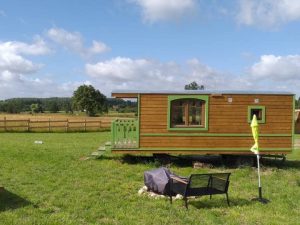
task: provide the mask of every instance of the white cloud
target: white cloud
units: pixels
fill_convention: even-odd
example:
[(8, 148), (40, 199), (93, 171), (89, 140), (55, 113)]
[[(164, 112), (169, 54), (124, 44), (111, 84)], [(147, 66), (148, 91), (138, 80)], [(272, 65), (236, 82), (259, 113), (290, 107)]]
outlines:
[(225, 73), (218, 71), (202, 63), (197, 59), (192, 59), (187, 61), (187, 65), (189, 66), (188, 76), (189, 80), (196, 80), (205, 86), (210, 89), (216, 89), (220, 88), (225, 81), (225, 77), (229, 75), (229, 74), (226, 75)]
[[(40, 74), (40, 70), (43, 66), (42, 64), (34, 62), (34, 59), (39, 57), (53, 52), (48, 45), (40, 36), (36, 36), (32, 43), (28, 43), (15, 41), (0, 42), (0, 99), (15, 97), (34, 97), (41, 96), (39, 97), (60, 96), (71, 96), (74, 90), (83, 83), (90, 84), (90, 81), (80, 82), (74, 82), (74, 81), (63, 83), (59, 83), (54, 80), (55, 75), (51, 78), (44, 77)], [(79, 54), (85, 57), (101, 53), (108, 50), (107, 46), (101, 42), (97, 41), (93, 41), (91, 46), (89, 48), (85, 48), (81, 37), (79, 33), (70, 33), (61, 29), (60, 30), (50, 29), (48, 35), (51, 34), (54, 41)]]
[(185, 64), (180, 64), (173, 62), (163, 62), (147, 59), (135, 59), (118, 57), (110, 60), (99, 62), (95, 64), (86, 64), (86, 73), (91, 79), (92, 84), (106, 94), (110, 95), (111, 90), (116, 89), (147, 90), (183, 90), (185, 84), (195, 81), (200, 85), (204, 85), (206, 90), (236, 90), (271, 91), (286, 91), (293, 92), (299, 95), (300, 81), (300, 56), (270, 56), (261, 56), (260, 61), (252, 65), (249, 69), (244, 71), (244, 75), (238, 75), (219, 71), (204, 64), (197, 59), (189, 59)]
[(0, 50), (1, 52), (6, 51), (13, 52), (17, 54), (34, 55), (42, 55), (46, 54), (50, 52), (50, 50), (46, 43), (45, 43), (43, 39), (38, 36), (37, 35), (34, 39), (34, 43), (33, 44), (29, 44), (22, 42), (14, 41), (4, 42), (0, 42)]
[(109, 79), (117, 82), (120, 81), (124, 82), (131, 81), (135, 79), (148, 79), (146, 78), (154, 79), (169, 80), (173, 78), (169, 76), (165, 76), (168, 74), (161, 74), (164, 72), (170, 71), (178, 72), (174, 68), (175, 64), (171, 63), (162, 64), (162, 63), (151, 60), (143, 59), (138, 59), (124, 58), (118, 57), (113, 59), (95, 64), (86, 64), (86, 70), (87, 74), (93, 77), (101, 77)]
[(256, 63), (250, 68), (250, 72), (253, 78), (256, 79), (269, 79), (275, 81), (281, 82), (285, 82), (289, 80), (296, 81), (300, 82), (300, 55), (275, 56), (273, 55), (264, 55), (260, 57), (260, 61)]
[(12, 73), (23, 74), (33, 73), (37, 71), (42, 65), (35, 64), (31, 61), (25, 58), (24, 59), (24, 55), (42, 55), (46, 54), (50, 52), (50, 50), (45, 43), (41, 38), (36, 38), (34, 44), (29, 44), (22, 42), (15, 42), (17, 41), (9, 42), (0, 42), (0, 73), (8, 72)]
[(40, 37), (36, 37), (33, 43), (31, 44), (15, 41), (4, 42), (0, 42), (0, 99), (15, 97), (50, 96), (54, 94), (59, 96), (60, 95), (66, 95), (66, 91), (62, 87), (51, 80), (47, 79), (31, 78), (34, 73), (38, 72), (42, 65), (34, 63), (29, 59), (25, 57), (30, 56), (38, 56), (47, 54), (51, 52), (47, 45)]
[(87, 49), (84, 45), (84, 42), (82, 37), (80, 33), (78, 32), (70, 32), (60, 28), (52, 28), (47, 31), (47, 36), (53, 41), (61, 45), (67, 49), (80, 55), (84, 57), (88, 57), (96, 54), (100, 54), (110, 50), (110, 49), (107, 45), (102, 42), (94, 40), (91, 47)]
[[(105, 89), (104, 92), (108, 94), (113, 89), (128, 89), (151, 90), (159, 90), (163, 89), (168, 90), (183, 90), (185, 84), (195, 81), (209, 89), (215, 89), (223, 85), (225, 81), (225, 74), (220, 72), (201, 63), (199, 60), (195, 59), (188, 60), (186, 64), (182, 65), (174, 62), (163, 62), (147, 59), (135, 59), (118, 57), (107, 61), (99, 62), (95, 64), (86, 64), (86, 72), (100, 88)], [(228, 89), (232, 88), (232, 86), (227, 85)]]
[(300, 19), (300, 0), (239, 0), (239, 11), (237, 17), (237, 19), (240, 24), (249, 25), (268, 27), (276, 27), (281, 24), (286, 23), (291, 21), (295, 21)]
[(168, 21), (180, 19), (189, 16), (195, 10), (197, 5), (196, 0), (167, 0), (169, 1), (163, 0), (129, 0), (129, 1), (134, 3), (141, 7), (144, 20), (147, 22), (154, 23), (160, 21)]
[(84, 83), (89, 84), (89, 82), (76, 82), (58, 83), (51, 79), (43, 78), (44, 79), (36, 78), (30, 78), (21, 74), (12, 73), (7, 71), (0, 73), (0, 99), (4, 99), (16, 97), (56, 97), (71, 96), (74, 90), (80, 85)]
[(90, 54), (100, 54), (105, 52), (109, 50), (108, 46), (103, 43), (104, 42), (96, 41), (94, 39), (92, 47), (89, 48), (88, 51)]

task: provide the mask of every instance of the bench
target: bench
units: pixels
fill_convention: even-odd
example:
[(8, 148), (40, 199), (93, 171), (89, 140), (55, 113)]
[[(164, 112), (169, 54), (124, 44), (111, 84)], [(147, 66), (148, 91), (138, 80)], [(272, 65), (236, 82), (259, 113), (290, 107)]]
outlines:
[(226, 194), (227, 203), (229, 207), (228, 191), (229, 183), (229, 178), (231, 173), (213, 173), (209, 174), (192, 174), (189, 178), (185, 178), (171, 175), (170, 182), (170, 189), (169, 194), (171, 205), (172, 203), (172, 194), (178, 194), (182, 195), (185, 202), (185, 206), (188, 210), (188, 202), (187, 198), (193, 196), (201, 196), (210, 195), (210, 200), (212, 197), (212, 195), (221, 194)]

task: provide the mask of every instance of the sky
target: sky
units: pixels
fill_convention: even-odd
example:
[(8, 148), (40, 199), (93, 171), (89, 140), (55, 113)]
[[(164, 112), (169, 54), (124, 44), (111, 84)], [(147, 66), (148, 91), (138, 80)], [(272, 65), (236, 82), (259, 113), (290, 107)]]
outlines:
[(19, 97), (65, 97), (72, 96), (74, 89), (83, 84), (92, 85), (106, 95), (110, 97), (112, 90), (183, 90), (185, 84), (195, 81), (209, 90), (227, 90), (288, 91), (300, 96), (300, 0), (230, 0), (226, 1), (210, 0), (61, 0), (42, 1), (38, 0), (0, 0), (0, 99)]

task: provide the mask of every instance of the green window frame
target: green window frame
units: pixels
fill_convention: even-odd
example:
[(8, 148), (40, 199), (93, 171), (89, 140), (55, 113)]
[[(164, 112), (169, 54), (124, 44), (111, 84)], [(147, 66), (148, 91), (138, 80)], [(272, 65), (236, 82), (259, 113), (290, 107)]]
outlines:
[[(207, 131), (208, 129), (208, 114), (209, 96), (207, 95), (169, 95), (168, 98), (168, 104), (167, 123), (167, 129), (171, 131)], [(176, 100), (180, 100), (178, 99), (183, 99), (181, 100), (188, 99), (195, 99), (204, 101), (204, 114), (205, 112), (204, 119), (204, 125), (200, 127), (197, 126), (193, 127), (172, 127), (171, 120), (171, 107), (172, 101)]]
[(252, 110), (261, 110), (261, 119), (257, 119), (258, 123), (261, 123), (262, 124), (266, 122), (266, 110), (265, 106), (259, 106), (255, 105), (253, 106), (248, 106), (248, 123), (251, 123), (252, 120), (251, 115)]

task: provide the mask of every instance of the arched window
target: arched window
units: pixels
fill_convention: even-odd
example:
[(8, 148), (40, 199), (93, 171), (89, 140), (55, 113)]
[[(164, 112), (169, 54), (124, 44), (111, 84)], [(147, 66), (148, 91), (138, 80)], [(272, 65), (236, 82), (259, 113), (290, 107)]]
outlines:
[(187, 129), (191, 128), (192, 129), (196, 128), (203, 129), (207, 128), (207, 103), (208, 99), (201, 97), (191, 97), (181, 98), (177, 97), (169, 96), (169, 121), (168, 128), (172, 130), (173, 129)]

